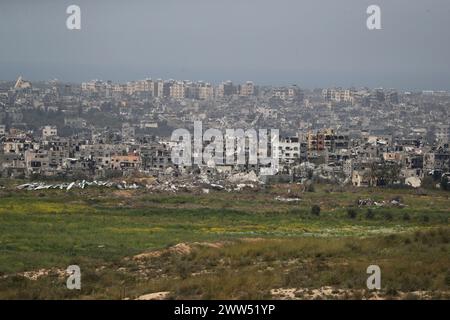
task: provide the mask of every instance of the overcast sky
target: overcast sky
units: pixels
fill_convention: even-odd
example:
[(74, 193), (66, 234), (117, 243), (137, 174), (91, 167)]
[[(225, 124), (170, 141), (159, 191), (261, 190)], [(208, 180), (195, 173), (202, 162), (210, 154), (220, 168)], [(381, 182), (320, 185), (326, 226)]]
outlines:
[[(124, 81), (148, 77), (201, 80), (216, 82), (229, 79), (237, 82), (252, 80), (259, 84), (297, 84), (304, 87), (345, 86), (393, 87), (401, 89), (439, 89), (450, 90), (450, 0), (189, 0), (0, 0), (0, 80), (11, 80), (20, 74), (31, 80), (45, 80), (56, 78), (65, 81), (82, 81), (96, 78), (105, 80)], [(72, 4), (80, 5), (82, 14), (82, 28), (79, 32), (66, 29), (66, 8)], [(373, 3), (382, 8), (382, 30), (369, 31), (366, 27), (366, 8)]]

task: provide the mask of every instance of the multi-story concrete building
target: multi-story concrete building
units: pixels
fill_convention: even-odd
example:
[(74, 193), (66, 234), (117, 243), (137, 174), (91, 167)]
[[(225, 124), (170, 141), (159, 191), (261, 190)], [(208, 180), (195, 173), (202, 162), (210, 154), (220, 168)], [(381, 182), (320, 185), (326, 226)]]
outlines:
[(299, 137), (288, 137), (284, 138), (280, 138), (279, 145), (279, 159), (284, 163), (289, 164), (298, 163), (300, 160), (300, 141)]
[(161, 98), (163, 97), (164, 89), (164, 81), (161, 79), (157, 79), (159, 80), (154, 81), (154, 87), (153, 91), (154, 97)]
[(217, 96), (218, 98), (222, 98), (231, 96), (236, 93), (236, 90), (232, 82), (233, 81), (225, 81), (220, 84), (217, 89)]
[(272, 96), (276, 98), (278, 98), (285, 101), (288, 100), (302, 100), (302, 95), (300, 89), (296, 86), (290, 86), (292, 87), (282, 88), (277, 88), (273, 89)]
[(255, 94), (255, 87), (253, 82), (251, 81), (247, 81), (246, 83), (241, 85), (240, 88), (239, 92), (240, 96), (251, 96)]
[(214, 97), (214, 89), (212, 85), (208, 83), (199, 83), (198, 90), (198, 99), (203, 100), (212, 100)]
[(57, 127), (55, 126), (44, 126), (44, 128), (42, 130), (42, 135), (43, 139), (47, 139), (52, 137), (56, 137), (58, 134)]
[(307, 140), (308, 150), (310, 151), (314, 150), (315, 151), (322, 151), (326, 149), (329, 151), (334, 147), (334, 131), (331, 129), (326, 129), (322, 131), (319, 131), (316, 133), (309, 132), (307, 135)]
[(173, 99), (178, 99), (180, 100), (185, 98), (186, 94), (186, 87), (184, 82), (178, 81), (176, 82), (174, 82), (170, 88), (170, 97), (175, 98)]
[(340, 102), (351, 102), (352, 100), (352, 91), (347, 89), (333, 88), (331, 89), (323, 89), (322, 94), (323, 98), (327, 101)]
[(115, 155), (111, 157), (111, 169), (116, 170), (136, 170), (140, 168), (142, 163), (141, 159), (139, 154), (130, 154), (126, 155)]
[(48, 151), (44, 150), (25, 150), (25, 156), (24, 154), (26, 167), (29, 173), (43, 173), (48, 170), (50, 169), (50, 163), (48, 153)]

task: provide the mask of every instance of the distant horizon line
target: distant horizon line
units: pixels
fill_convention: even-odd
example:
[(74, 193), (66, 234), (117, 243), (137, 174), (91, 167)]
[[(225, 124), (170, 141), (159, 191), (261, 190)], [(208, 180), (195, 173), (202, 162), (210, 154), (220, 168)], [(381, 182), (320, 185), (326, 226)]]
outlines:
[(83, 83), (94, 81), (106, 82), (110, 81), (116, 84), (126, 84), (130, 82), (149, 80), (156, 81), (154, 80), (172, 81), (190, 81), (196, 83), (203, 82), (217, 86), (223, 83), (230, 81), (237, 84), (244, 84), (247, 82), (252, 82), (255, 86), (264, 87), (283, 87), (296, 86), (302, 89), (314, 90), (319, 89), (339, 88), (346, 89), (370, 89), (393, 90), (408, 92), (434, 92), (449, 93), (450, 89), (448, 90), (428, 88), (418, 88), (410, 89), (388, 86), (390, 87), (378, 86), (369, 86), (365, 85), (357, 86), (354, 85), (350, 86), (341, 85), (321, 86), (302, 86), (297, 83), (285, 84), (275, 84), (259, 83), (257, 81), (253, 80), (238, 81), (229, 79), (220, 81), (216, 81), (184, 79), (167, 78), (155, 77), (156, 78), (149, 77), (138, 79), (117, 81), (119, 80), (104, 80), (100, 78), (80, 81), (66, 80), (60, 80), (56, 78), (50, 79), (45, 79), (36, 80), (35, 78), (31, 80), (18, 74), (17, 78), (9, 80), (0, 79), (1, 83), (15, 82), (21, 76), (23, 81), (42, 83), (47, 83), (52, 81), (56, 81), (62, 84), (75, 84), (80, 85)]

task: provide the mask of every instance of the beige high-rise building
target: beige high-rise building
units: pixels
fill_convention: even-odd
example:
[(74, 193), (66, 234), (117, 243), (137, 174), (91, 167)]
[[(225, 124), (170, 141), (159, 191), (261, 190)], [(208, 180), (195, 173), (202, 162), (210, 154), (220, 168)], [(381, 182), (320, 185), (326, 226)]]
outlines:
[(103, 82), (98, 80), (93, 80), (91, 81), (82, 83), (82, 87), (81, 85), (82, 91), (93, 92), (100, 92), (104, 90), (106, 86), (106, 83)]
[(218, 98), (222, 98), (224, 97), (233, 95), (235, 92), (235, 90), (232, 81), (228, 80), (228, 81), (223, 82), (217, 87), (217, 91), (216, 93)]
[(212, 85), (208, 83), (203, 83), (199, 85), (198, 90), (198, 98), (201, 100), (209, 100), (213, 99), (214, 95), (214, 90)]
[(243, 96), (250, 96), (254, 95), (255, 91), (254, 85), (253, 82), (249, 81), (248, 80), (245, 84), (241, 85), (240, 90), (240, 95)]
[(113, 84), (112, 87), (112, 91), (116, 93), (121, 93), (126, 92), (126, 87), (125, 85), (117, 84)]
[(135, 83), (135, 89), (133, 90), (140, 92), (149, 92), (152, 84), (152, 81), (148, 79), (147, 80), (143, 80), (137, 81)]
[(175, 99), (184, 99), (185, 97), (185, 85), (183, 82), (179, 81), (176, 81), (170, 88), (170, 97), (174, 98)]

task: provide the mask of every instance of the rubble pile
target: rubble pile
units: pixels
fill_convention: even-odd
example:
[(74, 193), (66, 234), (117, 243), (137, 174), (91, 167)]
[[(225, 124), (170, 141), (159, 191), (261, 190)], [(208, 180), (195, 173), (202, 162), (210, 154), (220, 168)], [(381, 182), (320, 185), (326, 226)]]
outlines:
[(406, 205), (402, 203), (402, 199), (399, 197), (397, 197), (393, 199), (388, 201), (385, 200), (381, 201), (373, 201), (375, 200), (369, 198), (367, 199), (358, 199), (357, 204), (360, 207), (367, 206), (386, 207), (390, 206), (393, 207), (398, 207), (403, 208), (401, 207), (406, 207)]
[(91, 186), (112, 188), (113, 187), (120, 189), (137, 189), (140, 187), (136, 184), (128, 184), (124, 181), (121, 183), (111, 182), (97, 181), (95, 180), (91, 182), (83, 180), (80, 182), (69, 182), (53, 184), (47, 184), (43, 182), (35, 182), (23, 184), (16, 187), (17, 189), (22, 190), (34, 191), (43, 190), (55, 189), (66, 190), (68, 191), (74, 188), (84, 189)]
[(302, 200), (299, 198), (287, 198), (279, 196), (275, 197), (275, 200), (282, 202), (298, 202)]
[(121, 190), (128, 190), (145, 189), (151, 192), (169, 192), (173, 193), (182, 192), (202, 192), (206, 194), (211, 190), (232, 192), (235, 191), (240, 191), (248, 189), (257, 190), (262, 183), (259, 180), (257, 175), (253, 171), (247, 174), (240, 173), (232, 175), (219, 174), (211, 175), (206, 174), (196, 175), (182, 175), (178, 176), (171, 173), (162, 175), (151, 181), (142, 179), (140, 180), (123, 181), (119, 182), (113, 181), (99, 181), (95, 180), (90, 182), (85, 180), (73, 182), (56, 183), (52, 184), (41, 182), (33, 182), (20, 185), (16, 187), (19, 190), (36, 191), (41, 190), (58, 189), (68, 191), (72, 189), (84, 189), (88, 187), (96, 187), (115, 188)]
[(357, 202), (358, 206), (372, 206), (374, 205), (374, 201), (371, 199), (359, 199)]

